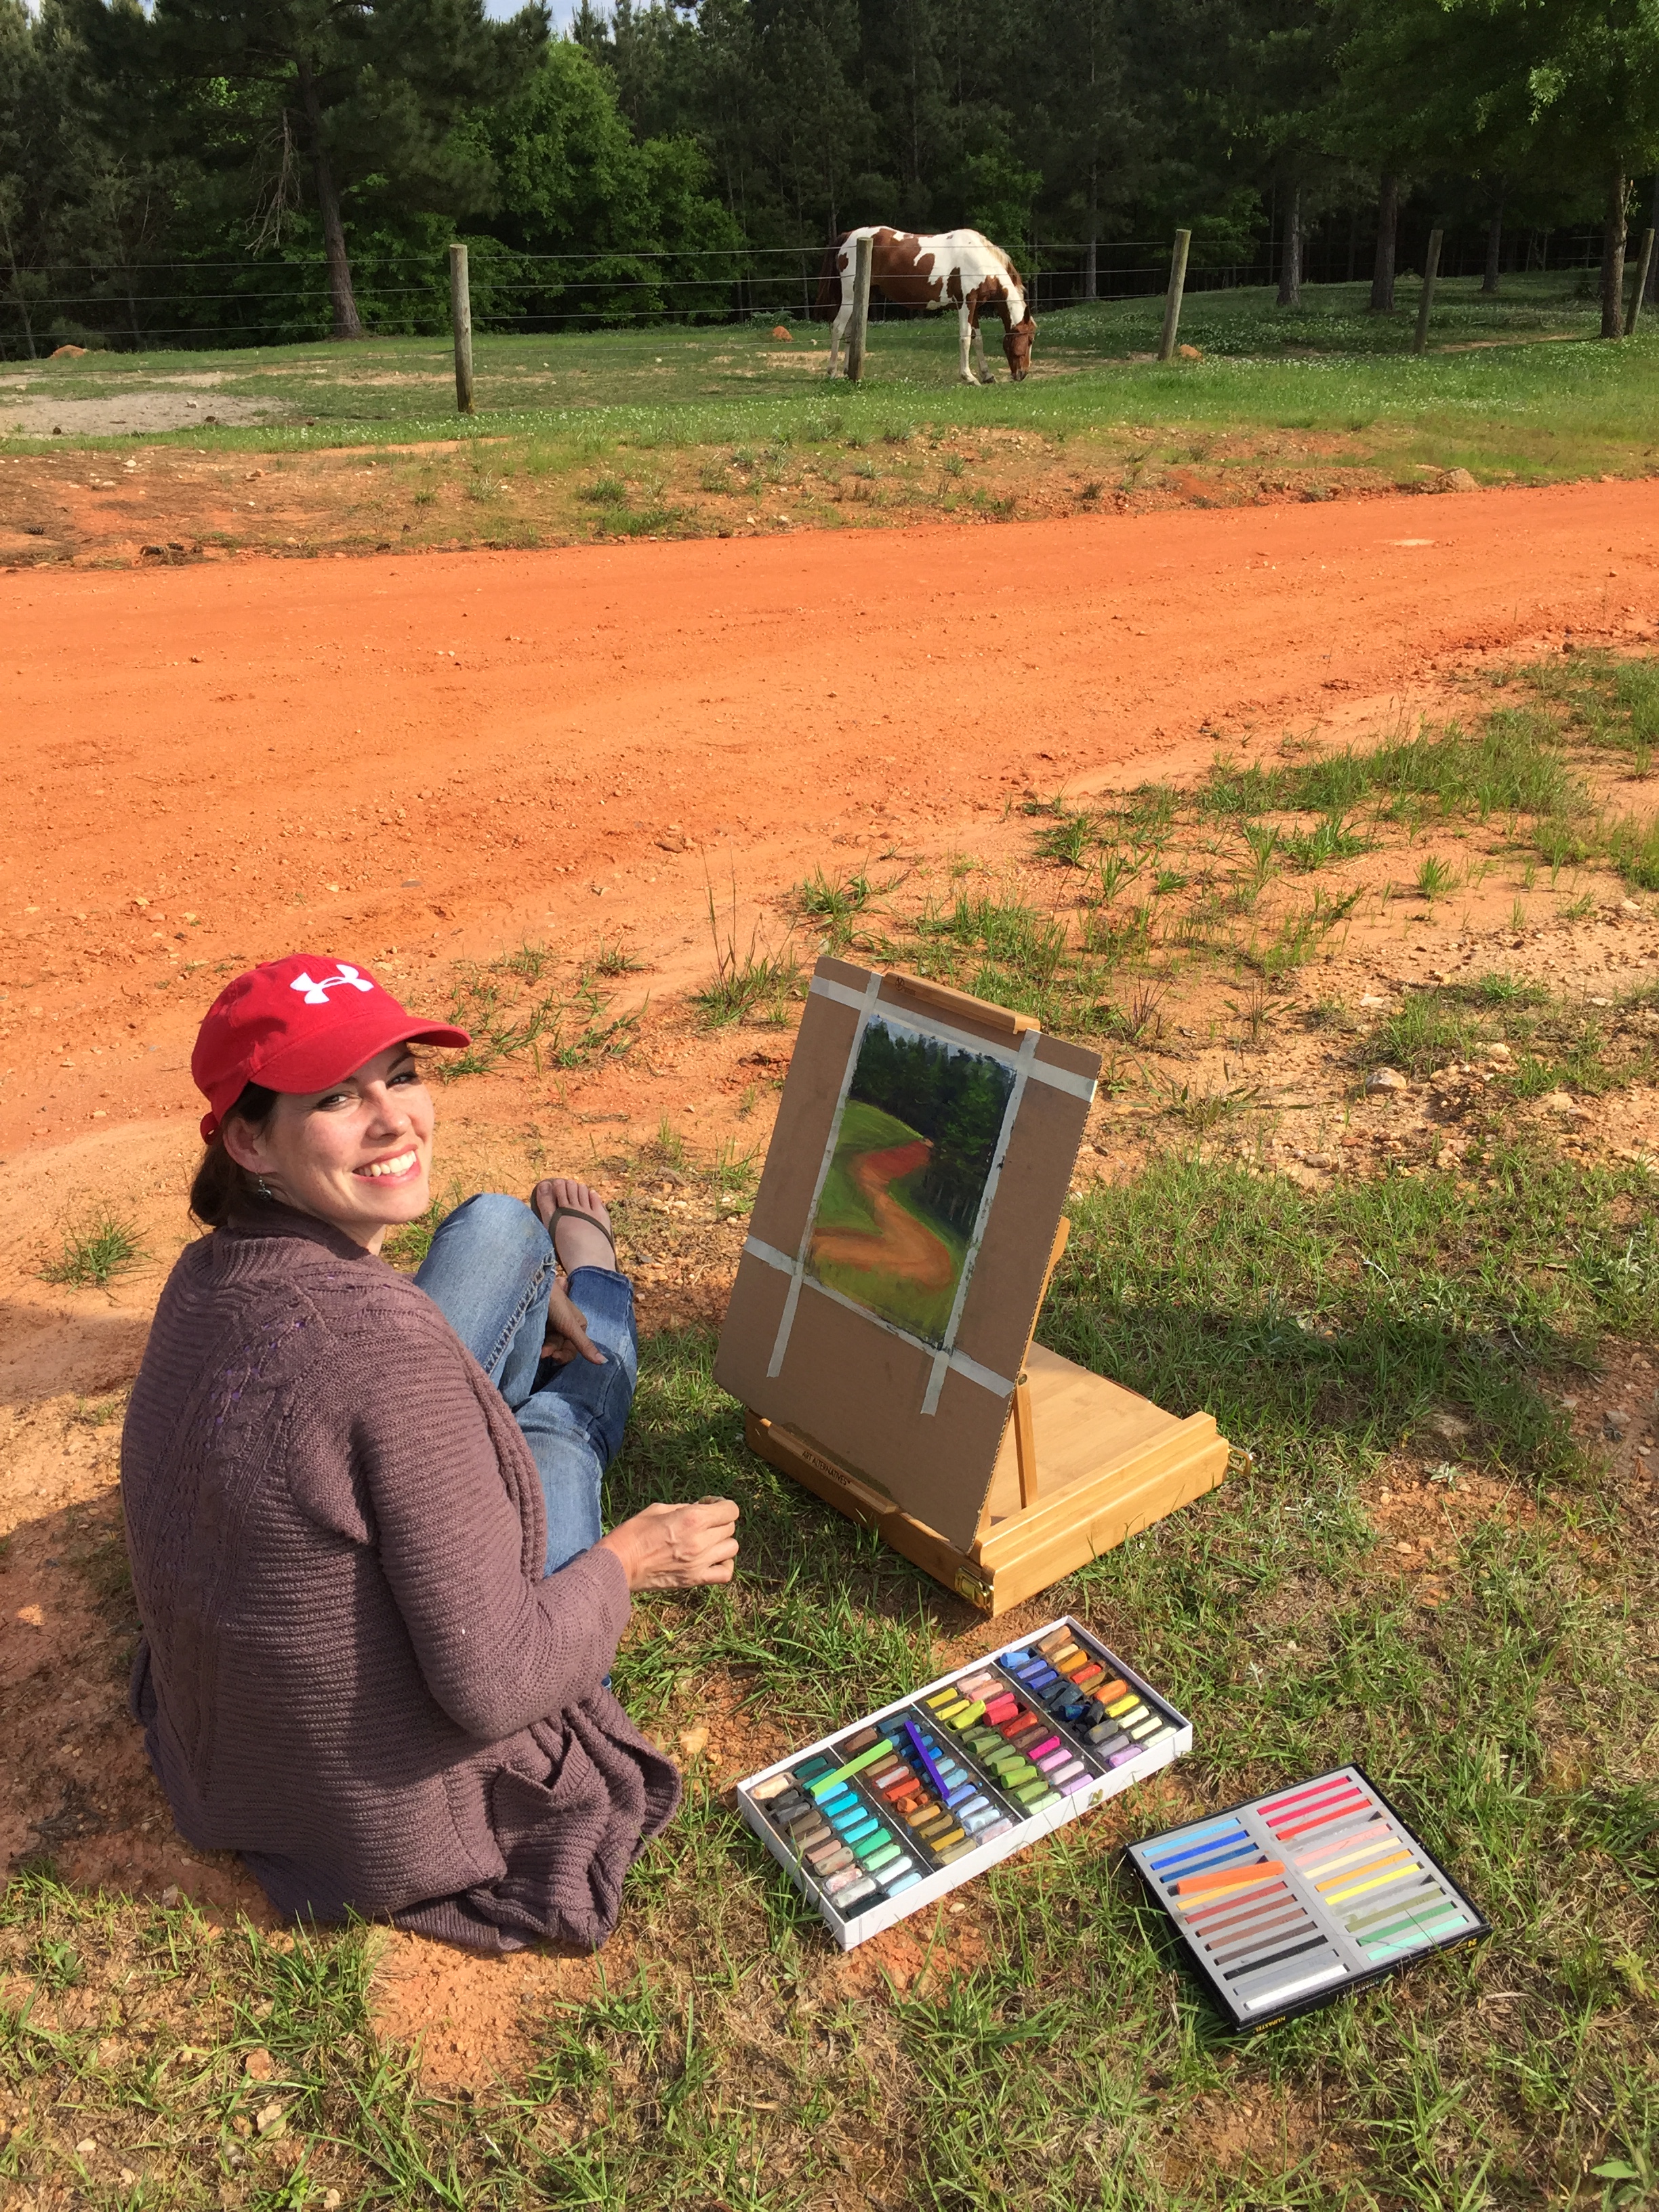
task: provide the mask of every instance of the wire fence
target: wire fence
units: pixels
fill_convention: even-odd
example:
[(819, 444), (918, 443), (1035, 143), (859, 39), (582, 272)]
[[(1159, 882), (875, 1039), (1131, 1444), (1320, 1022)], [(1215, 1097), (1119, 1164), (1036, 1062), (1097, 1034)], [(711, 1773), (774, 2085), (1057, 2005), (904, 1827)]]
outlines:
[[(65, 343), (111, 350), (252, 349), (325, 340), (332, 329), (334, 307), (321, 252), (229, 260), (109, 260), (48, 265), (0, 276), (0, 360), (37, 358)], [(575, 331), (796, 320), (813, 313), (826, 261), (825, 246), (526, 254), (490, 238), (468, 239), (474, 329), (532, 336)], [(1035, 313), (1162, 294), (1169, 276), (1168, 238), (1079, 242), (1036, 238), (1013, 246)], [(442, 253), (386, 253), (369, 247), (353, 254), (353, 293), (364, 326), (380, 336), (440, 336), (449, 331), (448, 274)], [(1275, 284), (1280, 259), (1276, 239), (1210, 238), (1194, 236), (1187, 277), (1188, 293)], [(1509, 240), (1505, 266), (1569, 273), (1593, 268), (1601, 252), (1599, 231), (1519, 233)], [(1376, 241), (1351, 227), (1346, 240), (1322, 228), (1304, 249), (1304, 281), (1325, 283), (1368, 277)], [(1485, 261), (1484, 240), (1453, 236), (1442, 258), (1443, 278), (1480, 273)], [(914, 315), (874, 296), (870, 318), (882, 323)], [(1402, 242), (1401, 270), (1412, 265)]]

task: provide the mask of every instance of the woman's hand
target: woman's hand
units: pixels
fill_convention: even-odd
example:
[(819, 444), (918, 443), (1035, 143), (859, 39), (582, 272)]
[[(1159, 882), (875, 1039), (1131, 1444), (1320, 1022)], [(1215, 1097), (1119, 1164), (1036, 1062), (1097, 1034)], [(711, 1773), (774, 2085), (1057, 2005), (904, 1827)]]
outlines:
[(562, 1279), (556, 1277), (550, 1288), (544, 1353), (562, 1366), (579, 1356), (595, 1364), (606, 1364), (606, 1355), (592, 1343), (586, 1331), (585, 1316), (570, 1297)]
[(739, 1510), (732, 1500), (708, 1498), (694, 1504), (655, 1504), (613, 1529), (600, 1544), (617, 1554), (627, 1571), (630, 1593), (652, 1589), (678, 1589), (731, 1581), (738, 1547), (734, 1532)]

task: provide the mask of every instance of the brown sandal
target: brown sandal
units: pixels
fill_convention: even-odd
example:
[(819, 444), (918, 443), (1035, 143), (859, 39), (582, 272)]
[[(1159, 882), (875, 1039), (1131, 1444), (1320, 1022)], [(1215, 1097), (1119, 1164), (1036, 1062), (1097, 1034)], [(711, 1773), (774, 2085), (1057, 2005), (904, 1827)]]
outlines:
[(545, 1224), (561, 1267), (569, 1273), (557, 1251), (556, 1237), (556, 1224), (561, 1218), (570, 1218), (580, 1219), (605, 1236), (611, 1245), (614, 1264), (617, 1257), (615, 1236), (608, 1225), (599, 1222), (591, 1214), (581, 1209), (565, 1206), (556, 1206)]

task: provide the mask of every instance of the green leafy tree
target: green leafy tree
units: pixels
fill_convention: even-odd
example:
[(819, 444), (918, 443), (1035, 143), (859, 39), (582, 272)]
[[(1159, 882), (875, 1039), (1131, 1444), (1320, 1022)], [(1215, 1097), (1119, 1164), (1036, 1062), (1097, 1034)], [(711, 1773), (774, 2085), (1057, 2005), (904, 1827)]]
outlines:
[(478, 126), (499, 182), (498, 234), (526, 257), (554, 257), (551, 265), (526, 258), (520, 270), (520, 303), (539, 320), (580, 322), (647, 320), (668, 310), (717, 313), (726, 309), (740, 263), (741, 234), (728, 212), (712, 194), (713, 174), (705, 152), (690, 137), (664, 137), (637, 143), (620, 110), (615, 82), (582, 41), (549, 46), (513, 98), (482, 118)]
[(1602, 337), (1619, 338), (1625, 328), (1623, 295), (1628, 217), (1634, 179), (1659, 163), (1659, 0), (1554, 0), (1547, 9), (1512, 0), (1452, 0), (1452, 3), (1487, 18), (1494, 31), (1522, 41), (1534, 106), (1535, 143), (1541, 159), (1555, 173), (1601, 184), (1604, 213), (1601, 285)]
[(545, 10), (532, 5), (507, 25), (488, 21), (480, 0), (156, 0), (153, 16), (109, 48), (142, 43), (151, 75), (179, 88), (179, 125), (197, 144), (204, 167), (228, 188), (226, 198), (264, 246), (277, 242), (295, 213), (309, 206), (322, 233), (336, 338), (362, 336), (346, 237), (347, 215), (367, 222), (416, 210), (461, 217), (489, 208), (496, 188), (475, 135), (456, 127), (470, 110), (500, 100), (547, 39)]

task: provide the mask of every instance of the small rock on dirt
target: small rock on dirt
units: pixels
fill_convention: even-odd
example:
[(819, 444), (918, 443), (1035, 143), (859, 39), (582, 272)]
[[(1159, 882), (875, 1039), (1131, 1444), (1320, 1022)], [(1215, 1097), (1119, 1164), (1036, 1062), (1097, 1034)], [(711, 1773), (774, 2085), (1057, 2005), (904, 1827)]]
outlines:
[(286, 2128), (284, 2107), (280, 2101), (274, 2100), (255, 2113), (255, 2125), (261, 2137), (269, 2140), (281, 2134)]
[(1472, 492), (1479, 489), (1478, 482), (1468, 469), (1460, 467), (1443, 471), (1439, 479), (1437, 489), (1443, 492)]
[(1624, 1441), (1628, 1432), (1630, 1419), (1628, 1413), (1624, 1408), (1611, 1408), (1605, 1410), (1602, 1418), (1602, 1433), (1605, 1439), (1615, 1443)]
[(689, 1759), (704, 1750), (708, 1743), (709, 1732), (707, 1727), (701, 1726), (680, 1732), (678, 1738), (678, 1747), (682, 1756)]
[(255, 2081), (267, 2081), (274, 2078), (276, 2072), (276, 2063), (268, 2049), (257, 2047), (245, 2057), (244, 2070), (247, 2076)]
[(1384, 1066), (1372, 1069), (1366, 1078), (1365, 1089), (1368, 1094), (1374, 1095), (1403, 1092), (1410, 1088), (1409, 1079), (1397, 1069)]

